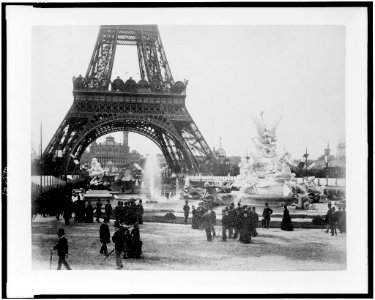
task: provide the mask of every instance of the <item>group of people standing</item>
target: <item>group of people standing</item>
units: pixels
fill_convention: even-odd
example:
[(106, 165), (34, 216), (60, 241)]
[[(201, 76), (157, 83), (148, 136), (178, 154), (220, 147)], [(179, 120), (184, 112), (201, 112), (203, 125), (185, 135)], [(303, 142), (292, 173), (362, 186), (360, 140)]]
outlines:
[(134, 203), (138, 200), (132, 198), (129, 201), (125, 202), (119, 201), (113, 212), (115, 220), (119, 222), (121, 224), (132, 225), (136, 223), (141, 224), (143, 224), (143, 219), (144, 209), (142, 204), (142, 200), (140, 198), (138, 201), (138, 204)]
[(328, 210), (325, 217), (326, 231), (324, 232), (329, 233), (327, 232), (331, 231), (331, 236), (337, 235), (337, 228), (339, 229), (340, 233), (346, 233), (346, 215), (345, 206), (344, 208), (338, 207), (338, 208), (337, 212), (334, 206), (333, 208), (331, 204), (328, 204)]
[[(259, 223), (259, 217), (255, 207), (252, 207), (238, 203), (236, 208), (234, 203), (232, 203), (222, 210), (222, 218), (221, 222), (222, 228), (222, 240), (227, 242), (227, 238), (236, 240), (239, 235), (239, 241), (242, 243), (250, 243), (252, 237), (256, 237), (258, 235), (257, 230)], [(199, 203), (197, 209), (193, 204), (192, 209), (192, 229), (205, 229), (207, 238), (207, 241), (212, 241), (212, 238), (216, 236), (215, 227), (216, 223), (216, 213), (210, 208), (205, 207), (204, 202)], [(293, 231), (293, 226), (288, 208), (284, 204), (284, 209), (283, 218), (281, 224), (281, 230)], [(271, 217), (273, 211), (266, 202), (262, 215), (262, 227), (269, 230)], [(186, 225), (189, 216), (190, 208), (187, 200), (183, 208)]]
[[(75, 201), (74, 202), (70, 199), (66, 199), (63, 211), (63, 216), (66, 225), (69, 225), (74, 212), (74, 222), (79, 223), (83, 222), (88, 223), (93, 223), (96, 216), (95, 221), (99, 223), (101, 218), (108, 218), (108, 223), (113, 213), (115, 219), (121, 223), (128, 225), (133, 225), (136, 221), (139, 224), (143, 224), (143, 215), (144, 211), (141, 198), (136, 205), (137, 200), (133, 198), (126, 202), (119, 201), (114, 209), (113, 208), (109, 199), (104, 206), (100, 199), (99, 199), (93, 207), (92, 203), (89, 199), (86, 206), (85, 202), (80, 195), (73, 197)], [(61, 213), (58, 213), (55, 218), (59, 219)], [(104, 207), (104, 213), (103, 210), (103, 205)]]
[[(91, 201), (87, 201), (87, 206), (81, 195), (73, 195), (71, 198), (67, 195), (64, 205), (62, 214), (65, 221), (65, 225), (70, 225), (70, 220), (74, 213), (74, 222), (79, 223), (85, 222), (86, 223), (90, 223), (94, 222), (94, 216), (96, 216), (96, 222), (100, 222), (99, 218), (103, 218), (103, 213), (102, 209), (103, 205), (100, 199), (96, 202), (95, 207), (91, 204)], [(104, 205), (104, 217), (110, 219), (112, 212), (112, 207), (109, 200), (107, 200), (107, 204)], [(58, 220), (62, 212), (57, 212), (56, 217)]]
[[(236, 209), (234, 203), (232, 203), (229, 207), (225, 207), (222, 211), (222, 218), (221, 222), (222, 228), (222, 241), (227, 241), (227, 236), (230, 239), (236, 239), (239, 235), (239, 241), (242, 243), (250, 243), (251, 237), (254, 237), (258, 235), (256, 229), (258, 226), (259, 217), (254, 207), (249, 207), (246, 205), (242, 206), (239, 202)], [(217, 224), (216, 219), (216, 214), (211, 207), (210, 209), (204, 207), (203, 203), (199, 203), (197, 210), (193, 204), (192, 209), (192, 229), (205, 229), (207, 238), (207, 241), (212, 241), (216, 235), (215, 226)], [(188, 214), (188, 204), (187, 201), (184, 207), (185, 217), (185, 223), (187, 222)]]
[(239, 202), (236, 209), (234, 203), (233, 203), (228, 207), (224, 208), (222, 212), (222, 240), (227, 242), (227, 229), (229, 239), (236, 239), (239, 235), (239, 242), (247, 244), (251, 242), (251, 237), (255, 237), (258, 235), (257, 230), (259, 220), (259, 216), (256, 212), (256, 208), (245, 205), (242, 206)]

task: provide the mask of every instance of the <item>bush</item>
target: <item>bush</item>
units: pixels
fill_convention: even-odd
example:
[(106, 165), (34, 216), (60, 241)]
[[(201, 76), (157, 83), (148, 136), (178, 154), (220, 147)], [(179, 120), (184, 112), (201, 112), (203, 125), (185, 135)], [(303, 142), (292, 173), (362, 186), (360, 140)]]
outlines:
[(163, 217), (168, 220), (172, 220), (176, 219), (175, 215), (171, 212), (169, 212)]

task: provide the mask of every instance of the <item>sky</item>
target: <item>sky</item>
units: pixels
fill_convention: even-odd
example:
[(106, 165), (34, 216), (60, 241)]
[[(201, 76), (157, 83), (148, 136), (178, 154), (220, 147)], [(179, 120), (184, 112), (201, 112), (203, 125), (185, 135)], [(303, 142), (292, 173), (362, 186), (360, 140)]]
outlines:
[[(334, 155), (338, 142), (345, 140), (345, 26), (170, 26), (162, 25), (159, 29), (165, 52), (175, 81), (187, 79), (189, 83), (187, 89), (186, 106), (211, 149), (218, 148), (220, 138), (227, 155), (243, 155), (253, 149), (251, 138), (257, 136), (256, 127), (251, 118), (262, 111), (266, 124), (270, 125), (282, 115), (282, 119), (276, 131), (279, 151), (286, 149), (294, 159), (301, 159), (307, 148), (310, 158), (314, 159), (322, 155), (328, 142)], [(45, 148), (73, 103), (72, 86), (72, 76), (85, 75), (98, 33), (99, 26), (34, 26), (32, 32), (32, 146), (36, 152), (40, 152), (40, 127), (42, 123), (43, 150)], [(140, 79), (135, 46), (118, 46), (111, 78), (119, 76), (125, 80), (130, 77)], [(143, 154), (160, 152), (156, 145), (145, 137), (130, 133), (129, 146)], [(116, 140), (122, 141), (121, 134), (115, 134)]]

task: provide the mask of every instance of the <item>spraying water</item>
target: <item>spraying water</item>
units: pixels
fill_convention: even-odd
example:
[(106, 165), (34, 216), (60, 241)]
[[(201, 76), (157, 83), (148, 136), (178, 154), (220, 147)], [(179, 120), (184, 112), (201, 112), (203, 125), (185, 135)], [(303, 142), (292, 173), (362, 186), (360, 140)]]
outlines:
[(154, 154), (149, 154), (147, 157), (144, 169), (144, 179), (145, 183), (143, 186), (145, 194), (146, 193), (150, 195), (150, 199), (152, 200), (156, 200), (160, 198), (161, 192), (161, 170), (157, 156)]

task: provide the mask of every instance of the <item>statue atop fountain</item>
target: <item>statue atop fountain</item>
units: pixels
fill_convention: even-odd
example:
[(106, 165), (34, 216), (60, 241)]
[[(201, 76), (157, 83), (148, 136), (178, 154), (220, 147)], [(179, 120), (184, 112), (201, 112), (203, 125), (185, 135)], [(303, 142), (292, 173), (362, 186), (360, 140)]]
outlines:
[(272, 197), (285, 197), (289, 196), (291, 191), (287, 183), (296, 175), (291, 172), (290, 165), (292, 165), (291, 156), (286, 150), (280, 155), (277, 154), (276, 135), (276, 130), (282, 117), (279, 117), (275, 123), (270, 127), (267, 126), (263, 118), (263, 111), (258, 118), (253, 117), (253, 120), (257, 127), (258, 136), (252, 138), (255, 147), (255, 151), (244, 156), (239, 165), (240, 173), (234, 185), (239, 187), (242, 192), (247, 195), (262, 195)]
[(96, 158), (92, 158), (91, 167), (88, 171), (90, 177), (102, 177), (104, 175), (104, 171), (101, 166), (101, 165), (97, 160)]

